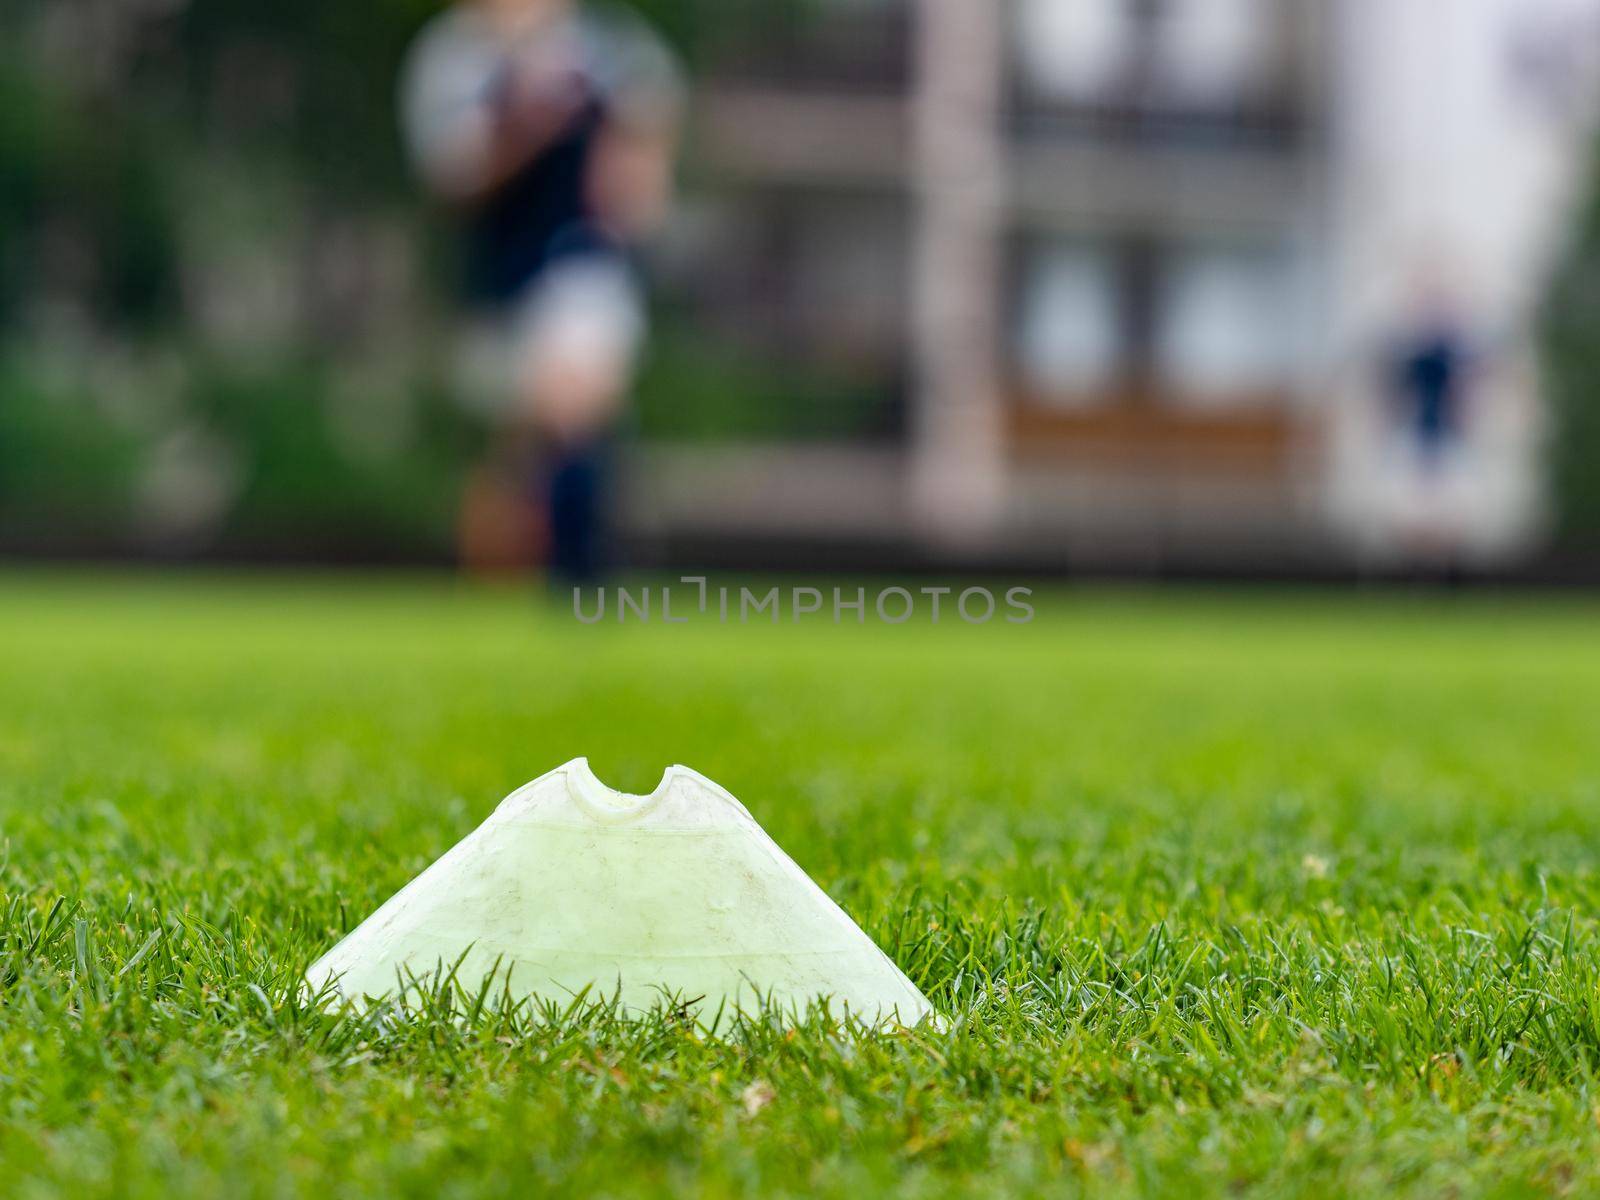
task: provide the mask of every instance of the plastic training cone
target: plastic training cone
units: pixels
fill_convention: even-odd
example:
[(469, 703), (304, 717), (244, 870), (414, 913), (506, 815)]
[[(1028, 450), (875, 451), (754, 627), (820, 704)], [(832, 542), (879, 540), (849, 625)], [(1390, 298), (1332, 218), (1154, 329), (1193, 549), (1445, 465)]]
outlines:
[(403, 888), (307, 970), (308, 985), (348, 1001), (401, 994), (407, 984), (457, 965), (456, 981), (471, 993), (495, 973), (494, 991), (566, 1002), (587, 987), (596, 998), (617, 995), (628, 1010), (643, 1011), (669, 997), (696, 1002), (702, 1015), (774, 1004), (792, 1015), (826, 996), (834, 1011), (871, 1023), (917, 1024), (932, 1011), (917, 987), (771, 839), (732, 794), (687, 767), (673, 766), (649, 796), (624, 795), (603, 785), (580, 757), (511, 793), (484, 823)]

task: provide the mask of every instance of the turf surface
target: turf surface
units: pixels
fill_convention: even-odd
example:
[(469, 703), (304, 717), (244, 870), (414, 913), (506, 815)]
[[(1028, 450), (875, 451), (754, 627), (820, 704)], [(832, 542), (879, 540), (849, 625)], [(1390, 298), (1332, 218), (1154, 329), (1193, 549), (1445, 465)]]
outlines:
[[(160, 579), (82, 575), (0, 579), (0, 1191), (12, 1196), (174, 1195), (901, 1194), (1398, 1192), (1422, 1195), (1600, 1190), (1600, 607), (1490, 598), (1063, 593), (1028, 627), (581, 627), (520, 597), (432, 581)], [(676, 760), (724, 782), (953, 1019), (950, 1030), (877, 1039), (752, 1027), (709, 1039), (670, 1014), (630, 1025), (597, 1013), (544, 1025), (486, 1014), (462, 1023), (433, 1013), (387, 1030), (306, 1010), (294, 993), (303, 966), (527, 779), (581, 752), (612, 785), (643, 792)]]

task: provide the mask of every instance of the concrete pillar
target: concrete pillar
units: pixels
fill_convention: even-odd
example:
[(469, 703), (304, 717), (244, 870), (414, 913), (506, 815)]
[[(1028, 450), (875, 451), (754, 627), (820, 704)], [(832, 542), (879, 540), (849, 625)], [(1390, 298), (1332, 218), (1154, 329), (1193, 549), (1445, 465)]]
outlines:
[(911, 505), (921, 533), (932, 544), (949, 548), (980, 547), (1002, 518), (1006, 480), (1001, 338), (1006, 150), (1002, 125), (1005, 65), (1006, 6), (993, 0), (917, 0), (916, 35), (914, 226), (912, 297), (915, 394), (912, 421)]

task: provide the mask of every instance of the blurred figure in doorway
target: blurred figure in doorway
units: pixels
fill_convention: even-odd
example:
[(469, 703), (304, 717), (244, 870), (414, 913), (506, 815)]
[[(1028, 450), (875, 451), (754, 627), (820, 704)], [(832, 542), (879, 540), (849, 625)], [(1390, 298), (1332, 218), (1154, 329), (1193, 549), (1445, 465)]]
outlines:
[(607, 513), (613, 447), (646, 328), (646, 313), (632, 252), (668, 209), (682, 90), (674, 59), (638, 18), (564, 0), (460, 0), (425, 28), (411, 54), (402, 83), (402, 123), (410, 152), (429, 190), (454, 211), (464, 242), (464, 286), (471, 319), (463, 355), (477, 395), (493, 409), (498, 431), (492, 460), (475, 474), (463, 499), (461, 537), (464, 560), (472, 567), (543, 558), (557, 578), (574, 582), (590, 581), (608, 566)]

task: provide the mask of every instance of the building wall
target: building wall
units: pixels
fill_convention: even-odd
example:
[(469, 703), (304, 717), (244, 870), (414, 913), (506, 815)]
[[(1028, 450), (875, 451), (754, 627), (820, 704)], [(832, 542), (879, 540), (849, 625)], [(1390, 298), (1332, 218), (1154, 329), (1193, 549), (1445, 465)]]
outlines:
[[(1600, 33), (1600, 7), (1591, 0), (1340, 0), (1334, 44), (1336, 86), (1328, 337), (1324, 345), (1330, 397), (1328, 510), (1354, 551), (1379, 560), (1414, 556), (1418, 540), (1456, 543), (1468, 557), (1503, 561), (1534, 545), (1542, 523), (1541, 418), (1529, 327), (1567, 222), (1591, 130), (1593, 48)], [(1385, 421), (1382, 404), (1384, 357), (1407, 328), (1442, 311), (1476, 356), (1465, 441), (1454, 464), (1433, 487), (1420, 489)]]
[[(1598, 0), (1173, 0), (1154, 8), (1116, 0), (1019, 0), (980, 6), (957, 0), (841, 4), (839, 29), (871, 12), (874, 28), (904, 28), (907, 78), (743, 78), (709, 105), (710, 161), (742, 203), (776, 214), (775, 195), (815, 215), (807, 257), (850, 263), (836, 300), (795, 313), (794, 345), (841, 344), (860, 357), (897, 326), (889, 308), (839, 334), (817, 312), (846, 313), (876, 267), (841, 224), (829, 255), (825, 204), (866, 205), (902, 230), (903, 276), (877, 294), (904, 297), (898, 327), (915, 395), (902, 459), (891, 468), (906, 496), (876, 528), (938, 553), (951, 534), (1009, 557), (1146, 563), (1333, 557), (1402, 561), (1439, 555), (1501, 560), (1533, 546), (1540, 524), (1540, 424), (1527, 325), (1554, 254), (1590, 124)], [(1448, 473), (1418, 473), (1392, 417), (1384, 374), (1395, 344), (1426, 307), (1448, 308), (1474, 351), (1470, 436)], [(828, 497), (802, 498), (807, 471), (797, 471), (767, 521), (813, 537)]]

